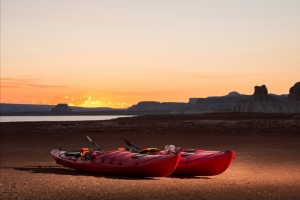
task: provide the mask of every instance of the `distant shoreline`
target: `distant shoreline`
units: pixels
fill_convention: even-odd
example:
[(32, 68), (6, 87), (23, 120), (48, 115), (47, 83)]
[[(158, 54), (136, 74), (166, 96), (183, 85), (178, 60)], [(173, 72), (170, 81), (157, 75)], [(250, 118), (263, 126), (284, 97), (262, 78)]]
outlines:
[(134, 115), (153, 114), (166, 114), (165, 112), (159, 111), (146, 112), (130, 111), (126, 111), (115, 110), (111, 111), (86, 111), (70, 112), (58, 113), (46, 111), (42, 111), (26, 112), (6, 112), (0, 113), (0, 116), (78, 116), (83, 115), (81, 116), (87, 115), (85, 116), (92, 115)]

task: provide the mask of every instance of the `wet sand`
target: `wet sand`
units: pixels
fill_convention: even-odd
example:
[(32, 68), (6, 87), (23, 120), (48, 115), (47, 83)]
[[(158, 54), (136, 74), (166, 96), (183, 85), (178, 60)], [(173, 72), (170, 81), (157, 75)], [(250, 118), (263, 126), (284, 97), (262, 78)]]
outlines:
[[(160, 115), (142, 116), (134, 118), (124, 118), (106, 121), (64, 122), (22, 122), (1, 123), (0, 186), (0, 199), (131, 199), (262, 199), (300, 199), (299, 191), (300, 185), (300, 115), (247, 114), (221, 113), (219, 114), (195, 115)], [(196, 148), (208, 150), (226, 150), (230, 149), (236, 152), (236, 157), (230, 167), (220, 175), (208, 177), (187, 177), (139, 178), (104, 176), (84, 173), (57, 165), (49, 153), (52, 149), (61, 147), (68, 150), (78, 150), (82, 147), (96, 148), (85, 138), (87, 134), (105, 150), (109, 150), (126, 146), (119, 136), (121, 135), (137, 145), (161, 147), (171, 144), (185, 148)]]

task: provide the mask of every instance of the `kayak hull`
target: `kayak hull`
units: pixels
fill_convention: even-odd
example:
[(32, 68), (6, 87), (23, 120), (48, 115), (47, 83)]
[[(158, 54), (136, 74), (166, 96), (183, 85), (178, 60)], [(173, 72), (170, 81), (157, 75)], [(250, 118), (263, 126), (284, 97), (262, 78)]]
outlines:
[(235, 155), (235, 151), (212, 151), (197, 150), (193, 151), (183, 152), (179, 162), (176, 168), (172, 174), (172, 175), (195, 176), (213, 176), (218, 175), (222, 173), (229, 167), (233, 160)]
[(147, 177), (163, 177), (168, 176), (174, 171), (177, 166), (180, 159), (181, 154), (165, 155), (147, 155), (123, 151), (116, 150), (103, 153), (95, 155), (90, 159), (86, 160), (82, 157), (76, 157), (71, 155), (66, 155), (65, 151), (55, 149), (50, 152), (57, 164), (58, 164), (75, 169), (86, 172), (96, 173), (98, 174), (116, 176), (124, 176)]

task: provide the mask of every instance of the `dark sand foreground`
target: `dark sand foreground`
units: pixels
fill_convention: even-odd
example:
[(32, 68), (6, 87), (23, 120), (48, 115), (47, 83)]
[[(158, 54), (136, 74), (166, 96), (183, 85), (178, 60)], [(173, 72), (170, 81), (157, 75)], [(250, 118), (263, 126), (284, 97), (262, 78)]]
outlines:
[[(221, 113), (223, 114), (189, 115), (163, 115), (145, 116), (133, 118), (123, 118), (107, 121), (63, 122), (47, 122), (1, 123), (1, 160), (0, 199), (120, 199), (124, 200), (147, 199), (300, 199), (300, 122), (299, 115), (247, 114)], [(118, 147), (126, 147), (119, 135), (124, 137), (141, 146), (146, 145), (161, 147), (167, 144), (172, 144), (185, 148), (196, 148), (210, 150), (234, 150), (237, 154), (231, 166), (221, 175), (209, 177), (180, 177), (146, 178), (110, 177), (92, 174), (87, 174), (57, 165), (49, 153), (52, 149), (61, 147), (68, 150), (78, 150), (82, 147), (94, 147), (86, 138), (87, 134), (105, 150), (114, 149)]]

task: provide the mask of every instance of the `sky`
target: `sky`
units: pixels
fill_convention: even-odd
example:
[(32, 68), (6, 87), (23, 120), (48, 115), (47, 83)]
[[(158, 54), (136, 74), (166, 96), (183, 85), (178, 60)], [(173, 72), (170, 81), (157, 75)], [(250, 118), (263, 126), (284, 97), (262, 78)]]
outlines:
[(174, 102), (188, 102), (190, 98), (227, 95), (229, 92), (236, 91), (242, 94), (253, 94), (255, 85), (266, 85), (270, 94), (288, 94), (291, 87), (300, 80), (300, 0), (294, 0), (206, 0), (150, 0), (146, 1), (134, 0), (92, 0), (88, 1), (76, 0), (1, 0), (1, 103), (46, 104), (55, 105), (59, 103), (87, 107), (102, 107), (125, 108), (143, 101)]

